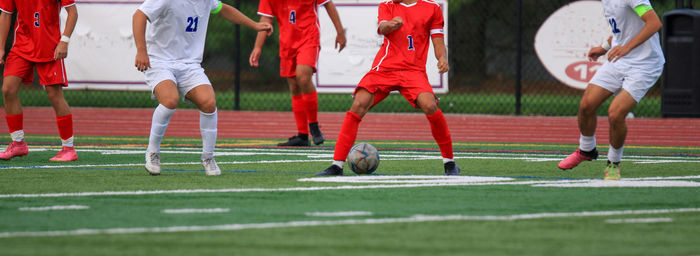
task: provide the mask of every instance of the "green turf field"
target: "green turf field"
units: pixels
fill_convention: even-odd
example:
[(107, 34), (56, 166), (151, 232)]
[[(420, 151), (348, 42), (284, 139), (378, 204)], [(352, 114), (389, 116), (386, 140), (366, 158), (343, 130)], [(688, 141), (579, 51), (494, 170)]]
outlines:
[(271, 147), (278, 141), (218, 139), (217, 159), (224, 173), (218, 177), (205, 177), (198, 160), (200, 139), (191, 138), (166, 138), (162, 149), (163, 175), (150, 177), (142, 167), (147, 139), (142, 137), (80, 137), (78, 147), (80, 161), (68, 163), (53, 163), (46, 160), (57, 152), (55, 136), (28, 136), (30, 156), (0, 162), (0, 255), (698, 255), (700, 251), (700, 147), (626, 146), (621, 181), (602, 181), (605, 157), (564, 172), (556, 168), (556, 163), (574, 149), (575, 145), (466, 142), (455, 142), (455, 156), (462, 169), (462, 177), (444, 177), (439, 152), (433, 142), (367, 141), (379, 148), (381, 163), (375, 175), (359, 176), (347, 171), (344, 177), (318, 178), (312, 175), (330, 165), (332, 147), (286, 149)]

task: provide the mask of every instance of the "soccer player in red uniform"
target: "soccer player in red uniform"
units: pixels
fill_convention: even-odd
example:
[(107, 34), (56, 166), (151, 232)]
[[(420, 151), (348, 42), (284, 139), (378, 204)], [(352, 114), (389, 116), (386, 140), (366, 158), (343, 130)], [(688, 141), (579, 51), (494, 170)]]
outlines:
[(356, 88), (354, 95), (354, 101), (343, 122), (335, 149), (332, 165), (325, 170), (316, 174), (320, 176), (343, 175), (343, 164), (356, 138), (359, 124), (369, 109), (387, 97), (391, 91), (397, 90), (415, 107), (420, 109), (425, 113), (430, 125), (432, 134), (440, 149), (446, 175), (459, 175), (460, 170), (454, 161), (451, 136), (444, 116), (437, 104), (437, 99), (428, 80), (425, 67), (430, 38), (433, 43), (440, 73), (448, 72), (449, 68), (443, 32), (444, 22), (440, 6), (431, 0), (391, 0), (380, 4), (378, 10), (378, 33), (384, 35), (384, 41), (373, 63), (371, 70), (365, 75)]
[[(287, 78), (292, 96), (292, 108), (297, 126), (298, 134), (292, 137), (286, 142), (277, 144), (281, 146), (310, 146), (308, 135), (311, 133), (314, 144), (318, 145), (323, 143), (325, 139), (319, 127), (317, 118), (318, 106), (317, 93), (311, 78), (316, 69), (316, 64), (320, 48), (320, 37), (317, 10), (317, 6), (325, 6), (329, 16), (332, 21), (337, 32), (335, 45), (340, 51), (345, 47), (346, 41), (343, 28), (336, 8), (331, 0), (260, 0), (258, 12), (261, 17), (260, 22), (272, 24), (273, 18), (277, 18), (280, 34), (279, 43), (280, 47), (279, 54), (281, 59), (280, 66), (280, 76)], [(259, 66), (259, 59), (263, 45), (267, 35), (260, 31), (256, 40), (254, 48), (250, 56), (249, 62), (251, 66), (255, 67)]]
[[(28, 154), (28, 148), (24, 140), (22, 107), (18, 95), (18, 91), (21, 84), (31, 84), (33, 79), (33, 70), (35, 66), (39, 77), (40, 84), (44, 86), (56, 114), (59, 133), (62, 143), (62, 150), (50, 161), (77, 161), (77, 155), (73, 147), (73, 124), (71, 112), (63, 94), (62, 87), (67, 86), (66, 72), (63, 59), (67, 56), (68, 43), (77, 21), (77, 9), (73, 0), (0, 0), (0, 46), (0, 64), (5, 66), (2, 90), (7, 122), (12, 140), (5, 152), (0, 153), (0, 159), (7, 160), (17, 156), (23, 156)], [(10, 27), (12, 12), (17, 12), (16, 26), (13, 32), (15, 37), (12, 47), (5, 61), (1, 60), (5, 55), (4, 47)], [(67, 19), (63, 34), (61, 34), (59, 13), (62, 7), (67, 11)]]

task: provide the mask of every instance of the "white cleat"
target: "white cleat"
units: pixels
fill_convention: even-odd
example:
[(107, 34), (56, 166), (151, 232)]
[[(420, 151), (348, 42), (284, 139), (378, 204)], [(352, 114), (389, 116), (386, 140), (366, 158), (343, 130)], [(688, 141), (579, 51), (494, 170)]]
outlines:
[(149, 174), (154, 175), (159, 175), (161, 171), (160, 156), (159, 152), (149, 152), (147, 151), (145, 155), (145, 161), (146, 159), (145, 168)]
[(202, 164), (205, 170), (206, 175), (209, 176), (217, 176), (221, 175), (221, 171), (213, 157), (207, 159), (202, 159)]

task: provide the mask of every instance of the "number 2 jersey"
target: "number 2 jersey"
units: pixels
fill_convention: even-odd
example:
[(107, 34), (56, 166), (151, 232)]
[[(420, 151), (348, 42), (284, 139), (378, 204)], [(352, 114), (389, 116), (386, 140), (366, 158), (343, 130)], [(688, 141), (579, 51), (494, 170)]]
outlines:
[(279, 54), (281, 58), (292, 58), (296, 56), (297, 50), (303, 47), (315, 47), (320, 46), (320, 36), (318, 18), (318, 6), (322, 6), (331, 0), (260, 0), (258, 12), (259, 15), (277, 19), (280, 35), (279, 40), (280, 50)]
[(441, 8), (437, 3), (429, 0), (418, 0), (418, 2), (412, 4), (396, 3), (392, 1), (387, 1), (380, 4), (378, 10), (378, 24), (389, 21), (398, 16), (402, 18), (403, 24), (399, 29), (384, 36), (383, 43), (375, 58), (371, 70), (378, 71), (401, 70), (413, 70), (425, 72), (430, 41), (430, 38), (437, 37), (444, 37), (444, 20)]
[(0, 0), (0, 11), (11, 14), (16, 11), (17, 15), (15, 28), (12, 32), (14, 36), (14, 40), (11, 51), (12, 52), (27, 60), (34, 62), (47, 62), (54, 61), (54, 52), (60, 40), (61, 35), (60, 20), (59, 16), (61, 8), (74, 5), (74, 0)]
[(146, 0), (137, 8), (147, 16), (150, 23), (147, 27), (146, 35), (147, 49), (151, 62), (177, 62), (190, 64), (202, 62), (208, 24), (209, 18), (212, 11), (216, 10), (221, 6), (221, 2), (217, 0), (187, 1), (182, 0)]
[[(613, 33), (612, 47), (624, 45), (634, 38), (644, 27), (645, 23), (640, 17), (647, 11), (652, 10), (650, 0), (602, 0), (604, 14), (610, 25)], [(655, 33), (650, 38), (633, 49), (625, 56), (616, 62), (617, 65), (649, 65), (653, 67), (661, 66), (665, 62), (659, 39), (659, 34)]]

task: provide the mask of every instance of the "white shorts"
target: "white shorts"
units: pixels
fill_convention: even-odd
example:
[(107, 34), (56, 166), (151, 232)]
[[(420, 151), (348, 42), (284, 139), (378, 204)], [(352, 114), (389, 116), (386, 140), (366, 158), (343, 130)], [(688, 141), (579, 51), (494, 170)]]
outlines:
[(212, 85), (200, 64), (186, 64), (174, 62), (151, 62), (151, 68), (144, 72), (147, 85), (151, 88), (152, 95), (152, 99), (156, 99), (153, 93), (154, 88), (161, 82), (166, 80), (170, 80), (174, 81), (183, 100), (188, 102), (185, 97), (188, 92), (198, 86), (203, 85)]
[(605, 62), (602, 66), (596, 73), (589, 83), (599, 86), (617, 95), (622, 90), (627, 91), (634, 99), (638, 104), (647, 92), (656, 82), (662, 73), (663, 71), (663, 65), (651, 69), (649, 66), (637, 67), (628, 67), (623, 70), (613, 63), (609, 62)]

